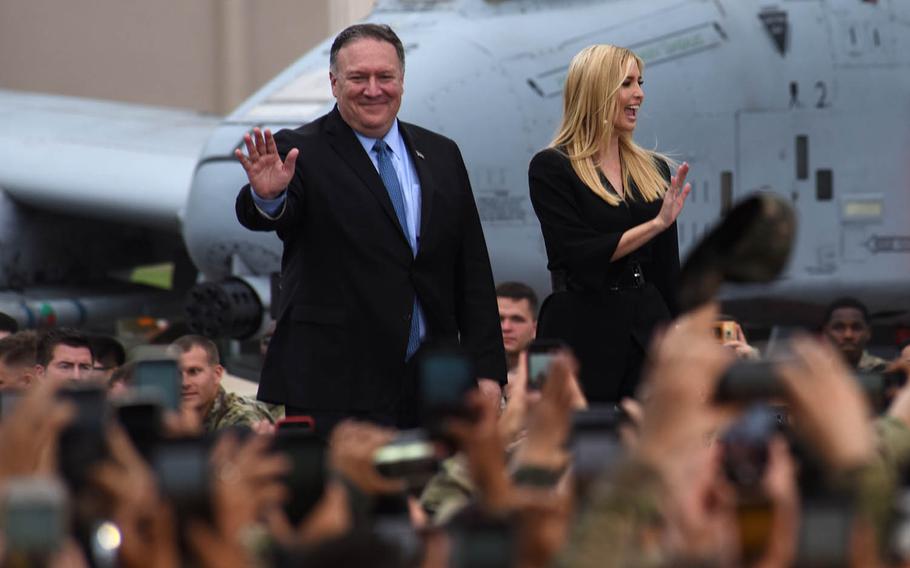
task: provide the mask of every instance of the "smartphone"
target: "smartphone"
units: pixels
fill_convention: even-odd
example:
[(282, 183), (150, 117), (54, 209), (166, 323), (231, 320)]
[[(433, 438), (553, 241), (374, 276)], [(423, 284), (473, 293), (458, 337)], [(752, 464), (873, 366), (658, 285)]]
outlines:
[(566, 348), (565, 344), (559, 341), (539, 339), (532, 342), (527, 349), (527, 367), (528, 373), (527, 390), (540, 390), (543, 386), (549, 373), (550, 364), (555, 353), (560, 350)]
[(298, 429), (286, 429), (277, 429), (272, 445), (273, 451), (284, 454), (291, 461), (291, 469), (284, 479), (289, 491), (290, 498), (285, 505), (285, 511), (290, 521), (295, 525), (301, 522), (319, 501), (325, 492), (327, 464), (326, 459), (326, 446), (323, 440), (311, 432)]
[(623, 409), (615, 404), (598, 405), (592, 404), (591, 406), (583, 410), (576, 411), (572, 417), (572, 432), (573, 436), (586, 432), (617, 432), (620, 426), (629, 421), (629, 417)]
[(87, 481), (88, 473), (94, 465), (106, 458), (108, 454), (106, 431), (108, 412), (106, 388), (101, 384), (71, 383), (57, 392), (58, 398), (72, 402), (76, 409), (76, 415), (71, 423), (62, 430), (58, 445), (58, 462), (62, 475), (72, 488), (78, 489)]
[(107, 392), (105, 387), (101, 384), (82, 382), (71, 382), (57, 392), (58, 398), (72, 402), (76, 407), (76, 415), (72, 424), (81, 428), (86, 428), (103, 430), (106, 424), (108, 413)]
[(451, 551), (448, 566), (452, 568), (508, 568), (514, 566), (517, 551), (516, 532), (514, 526), (506, 520), (481, 517), (473, 514), (472, 518), (459, 520), (450, 524)]
[(150, 396), (137, 393), (131, 393), (118, 400), (114, 407), (114, 412), (116, 419), (124, 429), (139, 453), (148, 460), (151, 459), (152, 452), (162, 435), (162, 423), (163, 409), (158, 397)]
[(436, 445), (432, 442), (426, 432), (422, 430), (414, 430), (399, 433), (395, 440), (377, 450), (374, 455), (374, 464), (378, 472), (384, 476), (392, 478), (404, 478), (410, 487), (424, 486), (439, 469), (439, 458)]
[(744, 361), (738, 360), (733, 363), (720, 378), (715, 389), (714, 399), (717, 403), (766, 400), (782, 398), (787, 394), (776, 373), (775, 362), (766, 360), (760, 361)]
[(155, 449), (152, 461), (152, 466), (158, 480), (160, 490), (174, 505), (179, 516), (209, 517), (211, 510), (210, 487), (211, 470), (209, 456), (210, 440), (199, 437), (162, 440)]
[(876, 412), (884, 413), (898, 390), (906, 384), (906, 375), (901, 371), (892, 371), (890, 372), (857, 372), (854, 376)]
[(155, 360), (143, 360), (136, 363), (134, 379), (135, 390), (140, 393), (159, 397), (164, 410), (179, 411), (181, 403), (182, 380), (176, 361), (172, 359), (157, 359)]
[[(787, 392), (777, 373), (776, 367), (779, 363), (771, 360), (753, 361), (740, 361), (733, 363), (720, 378), (714, 391), (714, 401), (719, 403), (779, 400), (787, 398)], [(855, 379), (875, 409), (883, 410), (889, 393), (906, 383), (906, 378), (902, 372), (878, 373), (868, 373), (863, 372), (854, 374)]]
[(600, 475), (622, 456), (622, 448), (619, 438), (619, 427), (628, 420), (626, 413), (620, 408), (614, 405), (592, 406), (593, 407), (575, 413), (572, 418), (571, 445), (575, 475), (580, 481), (589, 481)]
[(298, 415), (294, 416), (290, 416), (280, 419), (276, 422), (276, 431), (295, 430), (299, 430), (311, 433), (315, 432), (315, 421), (311, 416), (303, 415)]
[(773, 409), (765, 405), (759, 404), (751, 407), (721, 435), (720, 442), (722, 450), (722, 468), (727, 478), (741, 494), (757, 495), (761, 493), (761, 486), (769, 461), (769, 445), (771, 440), (779, 431), (778, 413)]
[(377, 495), (372, 500), (369, 516), (373, 532), (382, 540), (396, 548), (398, 553), (401, 557), (399, 562), (394, 563), (395, 566), (420, 566), (423, 549), (422, 538), (411, 522), (407, 495), (399, 494)]
[(718, 321), (713, 324), (714, 333), (716, 338), (719, 342), (724, 343), (737, 340), (736, 327), (736, 322), (731, 320), (721, 320), (723, 321)]
[(418, 385), (422, 411), (432, 418), (449, 415), (456, 415), (467, 417), (467, 409), (465, 405), (465, 395), (477, 386), (473, 361), (466, 353), (456, 349), (437, 349), (425, 351), (418, 363)]
[(54, 478), (46, 477), (24, 477), (9, 480), (6, 485), (2, 510), (5, 545), (8, 554), (41, 555), (58, 551), (69, 533), (68, 505), (65, 488)]

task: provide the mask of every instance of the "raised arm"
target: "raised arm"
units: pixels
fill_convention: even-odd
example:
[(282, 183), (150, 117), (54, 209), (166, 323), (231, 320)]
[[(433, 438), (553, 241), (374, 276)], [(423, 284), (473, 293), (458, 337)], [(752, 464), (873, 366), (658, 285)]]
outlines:
[(296, 162), (299, 151), (296, 147), (289, 151), (284, 161), (282, 161), (270, 129), (265, 129), (264, 133), (258, 128), (254, 128), (252, 134), (244, 134), (244, 140), (248, 155), (244, 154), (239, 148), (235, 150), (235, 154), (246, 172), (252, 191), (262, 199), (275, 199), (285, 191), (294, 174)]
[(280, 237), (282, 229), (293, 225), (295, 221), (295, 214), (298, 210), (302, 186), (297, 182), (301, 179), (296, 169), (299, 150), (294, 145), (294, 139), (288, 131), (279, 132), (276, 140), (268, 129), (263, 132), (257, 128), (250, 134), (244, 136), (247, 154), (240, 149), (235, 150), (235, 154), (245, 171), (250, 183), (240, 190), (236, 203), (236, 212), (239, 222), (246, 228), (256, 231), (278, 231)]
[(689, 168), (688, 163), (683, 163), (678, 169), (677, 174), (671, 177), (670, 185), (664, 196), (661, 208), (658, 214), (654, 219), (631, 228), (623, 233), (615, 250), (610, 260), (615, 261), (633, 252), (673, 225), (683, 208), (685, 201), (691, 190), (691, 184), (685, 183)]
[(602, 285), (610, 263), (624, 257), (672, 227), (692, 187), (684, 182), (689, 169), (687, 163), (680, 166), (676, 176), (671, 177), (670, 187), (666, 193), (659, 214), (653, 219), (624, 231), (604, 232), (590, 226), (583, 218), (572, 187), (581, 183), (572, 171), (568, 158), (557, 151), (551, 149), (540, 152), (532, 159), (529, 169), (530, 197), (546, 240), (552, 268), (568, 268), (576, 278), (587, 287), (597, 289)]

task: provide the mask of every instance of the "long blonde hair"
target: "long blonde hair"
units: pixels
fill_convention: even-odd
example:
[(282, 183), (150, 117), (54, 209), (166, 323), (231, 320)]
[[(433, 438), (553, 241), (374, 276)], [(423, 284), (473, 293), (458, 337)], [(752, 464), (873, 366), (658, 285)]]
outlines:
[[(558, 133), (550, 146), (559, 149), (567, 155), (576, 174), (598, 196), (614, 207), (622, 201), (617, 195), (609, 192), (602, 181), (599, 169), (594, 160), (608, 145), (614, 130), (614, 120), (618, 111), (617, 94), (627, 76), (632, 64), (637, 62), (640, 72), (644, 70), (644, 63), (638, 56), (628, 49), (610, 45), (593, 45), (579, 52), (571, 62), (565, 84), (563, 118)], [(630, 133), (623, 132), (618, 136), (622, 178), (627, 187), (633, 182), (646, 202), (660, 199), (668, 188), (668, 184), (655, 163), (655, 156), (671, 163), (665, 156), (643, 149), (634, 142)], [(634, 199), (633, 195), (625, 190), (624, 197)]]

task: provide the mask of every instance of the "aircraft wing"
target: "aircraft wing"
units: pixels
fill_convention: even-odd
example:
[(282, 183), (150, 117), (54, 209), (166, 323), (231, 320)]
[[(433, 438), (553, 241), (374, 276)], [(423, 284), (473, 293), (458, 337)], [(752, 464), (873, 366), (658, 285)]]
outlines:
[(42, 210), (93, 219), (111, 220), (174, 232), (179, 232), (178, 214), (185, 204), (196, 163), (206, 141), (219, 121), (218, 117), (187, 111), (61, 96), (0, 90), (0, 146), (5, 149), (0, 165), (0, 187), (17, 202)]

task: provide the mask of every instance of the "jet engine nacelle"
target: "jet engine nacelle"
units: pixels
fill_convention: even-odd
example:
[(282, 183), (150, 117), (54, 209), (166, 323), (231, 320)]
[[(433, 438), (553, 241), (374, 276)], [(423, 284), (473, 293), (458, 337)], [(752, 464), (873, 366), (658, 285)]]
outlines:
[(226, 337), (234, 339), (248, 339), (264, 333), (269, 321), (270, 281), (268, 277), (254, 277), (233, 277), (217, 282), (204, 282), (196, 285), (189, 291), (185, 307), (185, 311), (188, 325), (193, 332), (208, 337)]

